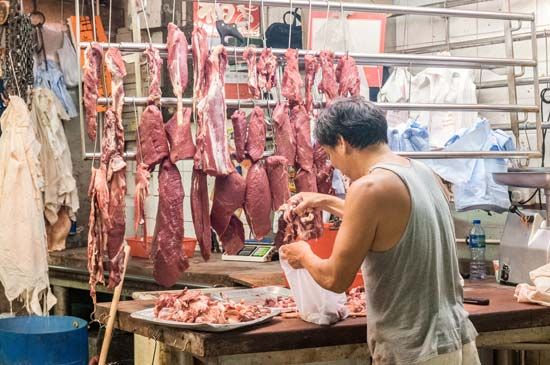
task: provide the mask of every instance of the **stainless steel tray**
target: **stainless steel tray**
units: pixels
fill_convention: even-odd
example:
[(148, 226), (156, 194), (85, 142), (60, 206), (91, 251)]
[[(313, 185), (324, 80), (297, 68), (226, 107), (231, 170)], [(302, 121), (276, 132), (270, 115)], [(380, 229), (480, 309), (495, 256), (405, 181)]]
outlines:
[(156, 325), (160, 325), (177, 328), (210, 332), (223, 332), (245, 327), (247, 327), (266, 322), (270, 320), (282, 312), (277, 308), (270, 308), (271, 313), (258, 319), (252, 321), (226, 324), (191, 323), (187, 323), (169, 320), (159, 319), (155, 317), (153, 312), (154, 308), (148, 308), (132, 313), (130, 317), (142, 320)]
[[(260, 305), (264, 305), (266, 299), (280, 297), (292, 297), (291, 291), (287, 288), (276, 286), (267, 286), (265, 287), (261, 287), (249, 289), (240, 289), (224, 291), (220, 293), (212, 293), (212, 297), (220, 300), (225, 299), (237, 302), (243, 301), (247, 304)], [(295, 307), (291, 308), (281, 308), (281, 312), (287, 312), (296, 311)]]
[(550, 170), (546, 169), (539, 171), (532, 169), (520, 172), (517, 170), (511, 172), (493, 173), (493, 178), (496, 183), (508, 186), (528, 188), (539, 188), (550, 189)]

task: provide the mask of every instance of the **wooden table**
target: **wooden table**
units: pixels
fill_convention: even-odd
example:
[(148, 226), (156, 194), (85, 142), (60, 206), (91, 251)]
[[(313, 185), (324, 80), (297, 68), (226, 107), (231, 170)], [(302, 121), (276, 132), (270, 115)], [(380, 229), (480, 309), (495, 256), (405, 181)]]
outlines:
[[(209, 262), (204, 262), (197, 252), (194, 257), (190, 259), (190, 267), (181, 277), (172, 289), (188, 287), (192, 288), (244, 286), (249, 287), (272, 285), (286, 285), (279, 263), (275, 262), (258, 263), (250, 262), (222, 261), (221, 254), (213, 254)], [(60, 287), (89, 290), (88, 282), (89, 278), (87, 267), (87, 253), (86, 248), (79, 248), (49, 253), (49, 266), (50, 284)], [(129, 263), (125, 280), (123, 295), (130, 297), (134, 291), (150, 291), (161, 290), (164, 288), (155, 283), (153, 276), (153, 263), (148, 259), (132, 257)], [(98, 292), (112, 292), (105, 287), (98, 285)]]
[[(196, 332), (153, 325), (131, 318), (132, 312), (152, 306), (154, 301), (126, 301), (120, 303), (116, 323), (117, 328), (143, 336), (157, 339), (168, 346), (186, 354), (188, 363), (235, 364), (245, 365), (249, 363), (290, 364), (323, 360), (325, 361), (339, 358), (356, 359), (365, 363), (368, 353), (366, 346), (366, 318), (350, 318), (331, 326), (317, 326), (298, 319), (288, 319), (276, 318), (269, 323), (246, 329), (220, 333)], [(464, 295), (489, 298), (491, 302), (489, 306), (465, 305), (472, 321), (480, 334), (477, 341), (478, 347), (492, 347), (506, 343), (515, 343), (529, 341), (550, 341), (550, 308), (537, 305), (517, 303), (513, 296), (513, 288), (501, 286), (486, 282), (477, 284), (467, 284)], [(99, 303), (97, 310), (98, 317), (104, 321), (110, 303)]]

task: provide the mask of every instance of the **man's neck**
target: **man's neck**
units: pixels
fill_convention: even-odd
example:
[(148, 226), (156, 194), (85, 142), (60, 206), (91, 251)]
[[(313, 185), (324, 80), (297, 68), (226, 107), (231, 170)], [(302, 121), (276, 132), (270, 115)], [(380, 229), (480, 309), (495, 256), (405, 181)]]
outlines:
[(352, 154), (352, 160), (354, 164), (353, 171), (357, 173), (350, 177), (352, 181), (368, 174), (373, 166), (382, 162), (399, 163), (397, 164), (403, 163), (407, 160), (392, 152), (387, 144), (383, 144), (379, 145), (371, 146), (361, 150), (355, 150)]

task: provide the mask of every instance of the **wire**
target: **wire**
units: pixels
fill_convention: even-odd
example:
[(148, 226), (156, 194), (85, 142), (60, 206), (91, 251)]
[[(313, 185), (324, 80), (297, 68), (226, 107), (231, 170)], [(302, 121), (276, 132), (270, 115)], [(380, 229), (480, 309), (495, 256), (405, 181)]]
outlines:
[(157, 346), (158, 341), (155, 339), (154, 351), (153, 352), (152, 358), (151, 365), (154, 365), (155, 362), (155, 358)]

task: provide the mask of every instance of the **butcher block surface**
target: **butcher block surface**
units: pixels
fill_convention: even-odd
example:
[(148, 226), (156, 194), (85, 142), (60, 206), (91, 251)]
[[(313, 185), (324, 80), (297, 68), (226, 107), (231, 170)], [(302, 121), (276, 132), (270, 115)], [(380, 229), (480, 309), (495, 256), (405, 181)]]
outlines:
[[(317, 326), (298, 319), (285, 319), (278, 317), (268, 323), (251, 328), (223, 333), (212, 333), (196, 332), (153, 325), (129, 317), (132, 312), (153, 306), (154, 301), (138, 300), (120, 302), (115, 326), (122, 330), (139, 334), (145, 336), (158, 338), (163, 342), (179, 349), (187, 351), (198, 357), (207, 357), (281, 350), (366, 343), (366, 318), (350, 318), (331, 326)], [(467, 283), (464, 296), (490, 298), (490, 306), (465, 305), (476, 328), (479, 333), (535, 327), (550, 326), (550, 308), (536, 305), (517, 303), (513, 295), (514, 288), (496, 285), (487, 281), (482, 283)], [(110, 303), (99, 303), (95, 314), (102, 321), (106, 321)]]
[[(205, 263), (199, 254), (189, 260), (190, 268), (183, 273), (178, 281), (179, 285), (216, 286), (240, 286), (253, 287), (275, 285), (285, 286), (285, 282), (279, 262), (271, 262), (261, 263), (249, 262), (221, 261), (221, 254), (213, 253), (209, 261)], [(49, 253), (50, 275), (55, 275), (55, 267), (70, 268), (87, 272), (87, 253), (86, 248), (76, 248), (63, 251)], [(149, 259), (132, 257), (128, 263), (127, 275), (153, 279), (153, 262)]]

